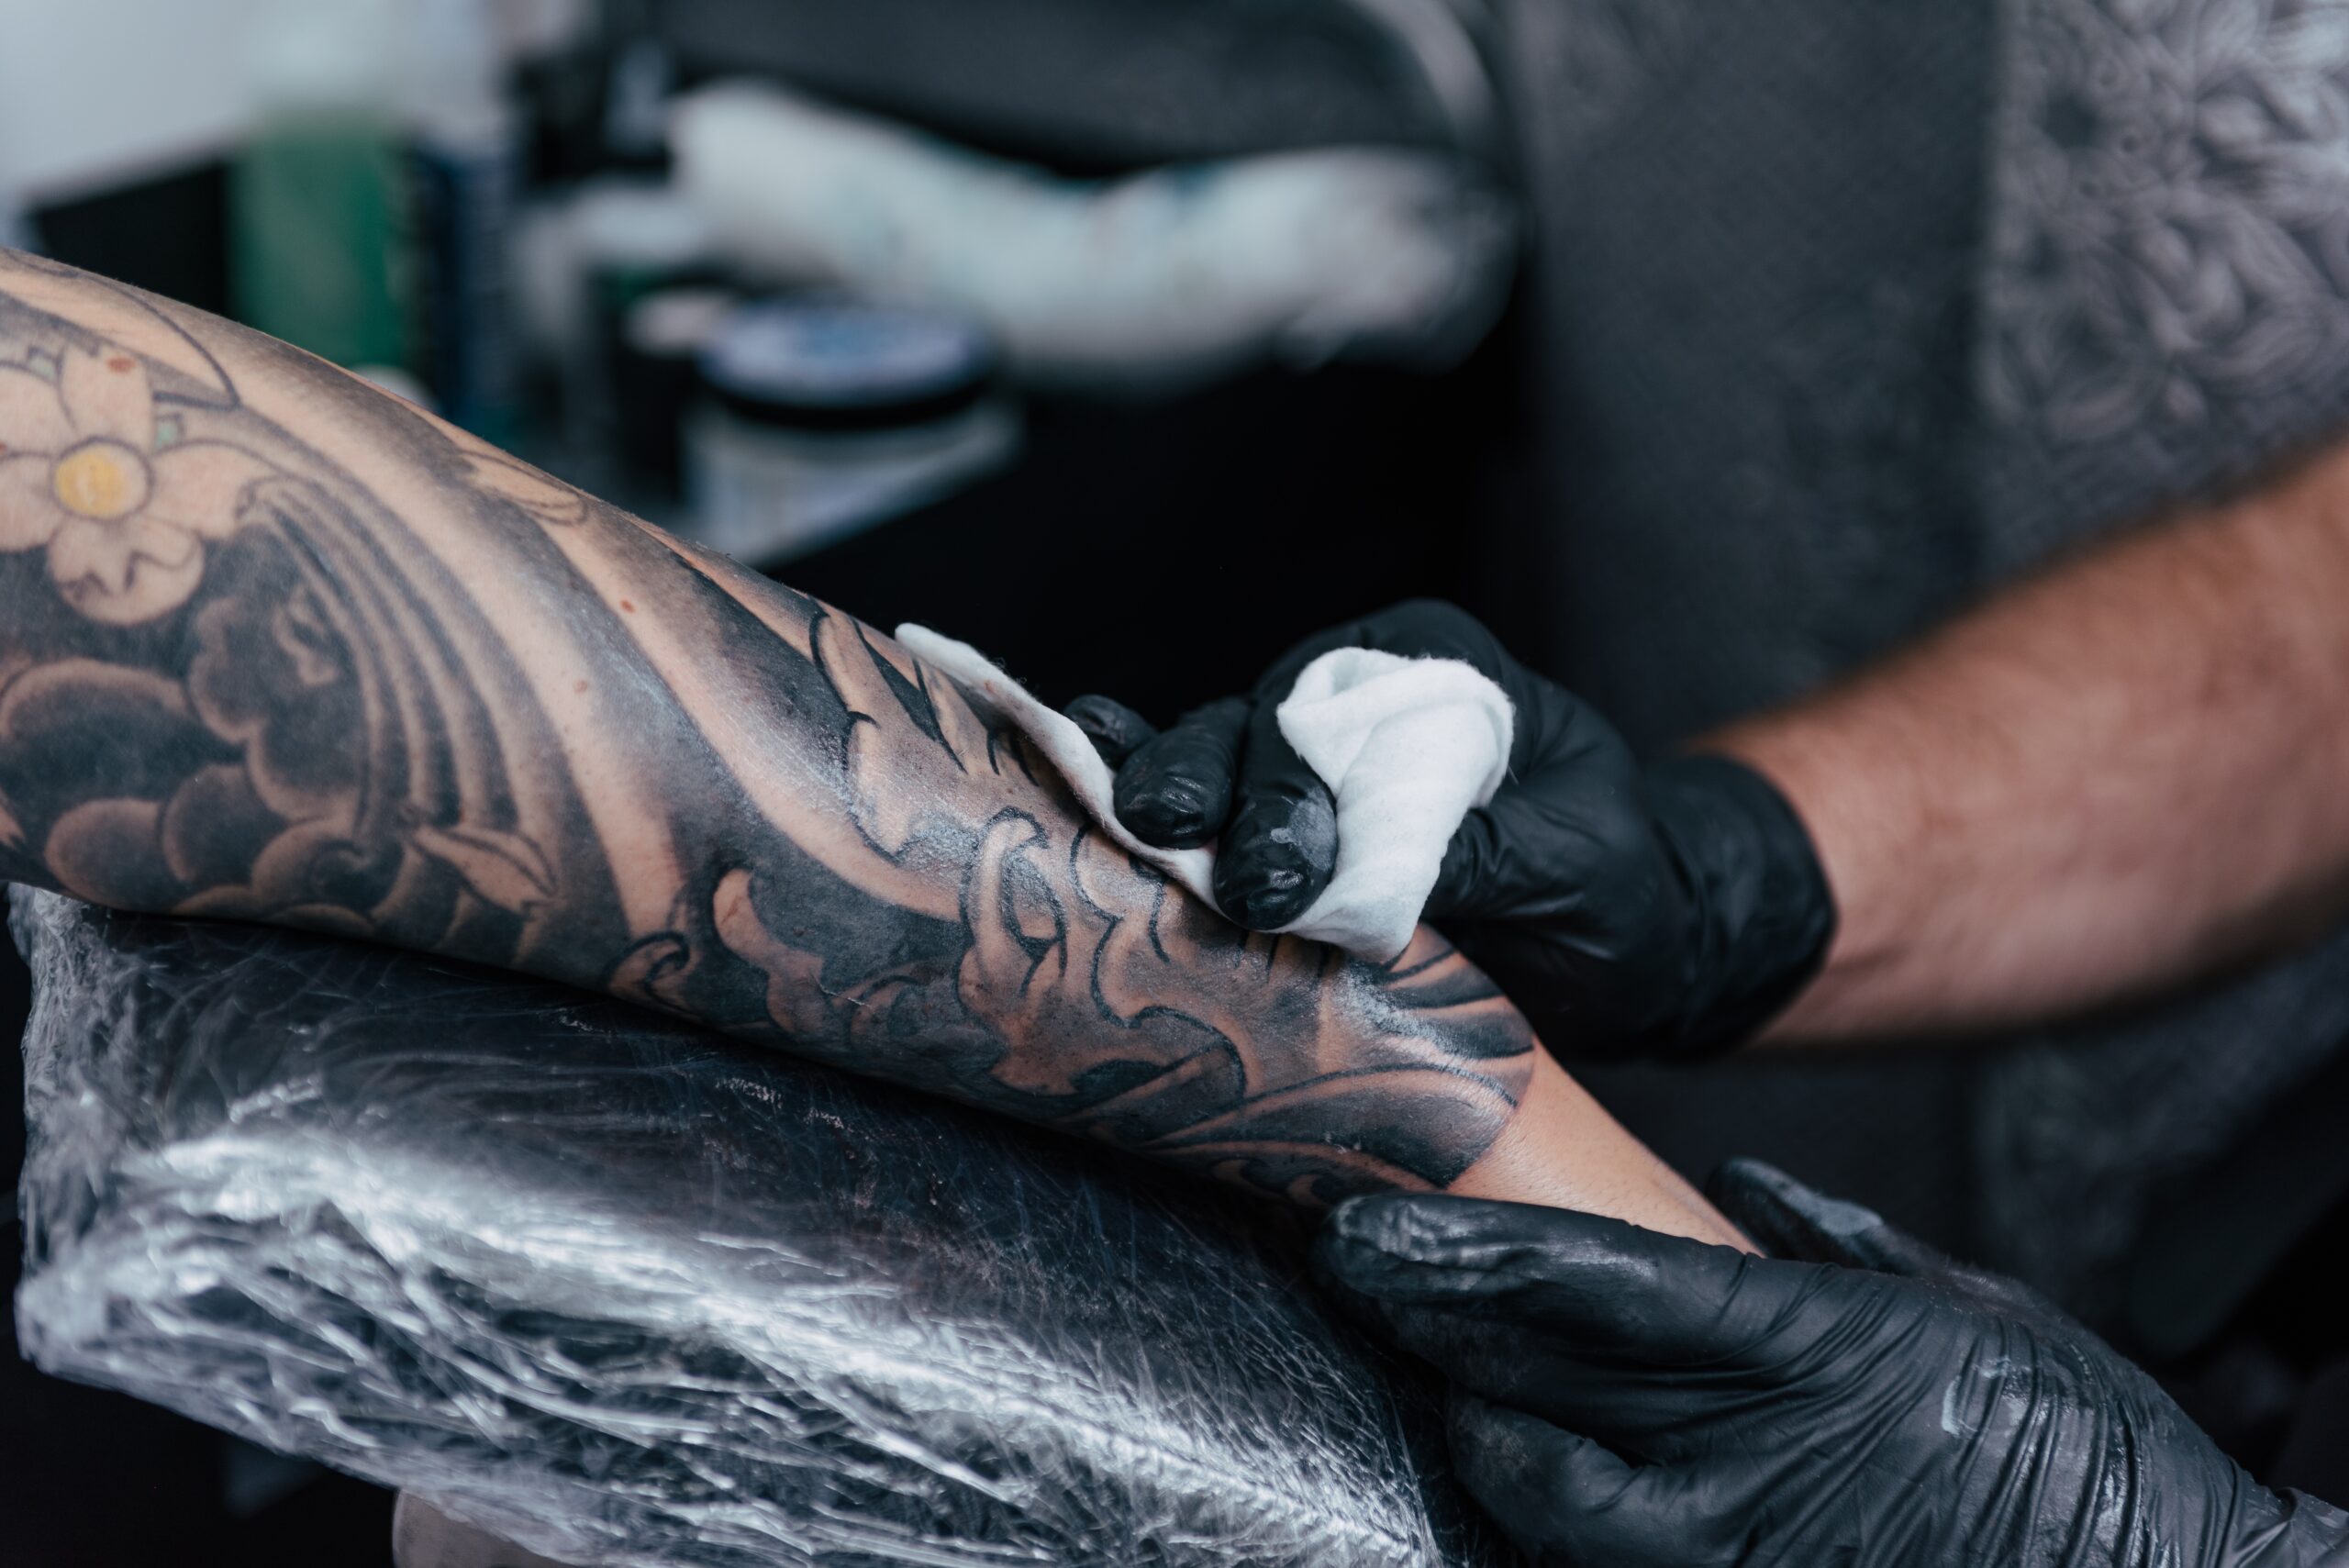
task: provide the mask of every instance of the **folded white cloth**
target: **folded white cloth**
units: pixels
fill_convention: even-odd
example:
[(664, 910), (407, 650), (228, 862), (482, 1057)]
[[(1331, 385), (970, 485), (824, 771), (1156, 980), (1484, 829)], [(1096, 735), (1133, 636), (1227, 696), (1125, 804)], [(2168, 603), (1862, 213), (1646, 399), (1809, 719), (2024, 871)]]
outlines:
[(1105, 181), (1069, 179), (999, 160), (774, 86), (736, 81), (717, 83), (676, 99), (670, 128), (679, 185), (736, 266), (793, 284), (823, 283), (859, 295), (941, 307), (985, 325), (1029, 381), (1171, 392), (1271, 358), (1309, 365), (1343, 353), (1440, 370), (1458, 361), (1487, 333), (1506, 302), (1518, 249), (1514, 209), (1464, 161), (1403, 148), (1319, 147), (1135, 172)]
[[(1276, 712), (1282, 733), (1330, 787), (1335, 799), (1339, 849), (1333, 877), (1320, 897), (1284, 931), (1330, 943), (1378, 962), (1392, 960), (1407, 946), (1436, 879), (1445, 847), (1470, 808), (1488, 803), (1506, 775), (1514, 722), (1513, 707), (1498, 685), (1466, 662), (1346, 647), (1323, 655), (1305, 668)], [(1212, 905), (1213, 847), (1169, 851), (1141, 843), (1117, 820), (1112, 803), (1113, 773), (1075, 723), (1047, 706), (974, 649), (918, 626), (905, 625), (895, 634), (900, 642), (954, 678), (977, 703), (1022, 730), (1058, 771), (1107, 837)]]

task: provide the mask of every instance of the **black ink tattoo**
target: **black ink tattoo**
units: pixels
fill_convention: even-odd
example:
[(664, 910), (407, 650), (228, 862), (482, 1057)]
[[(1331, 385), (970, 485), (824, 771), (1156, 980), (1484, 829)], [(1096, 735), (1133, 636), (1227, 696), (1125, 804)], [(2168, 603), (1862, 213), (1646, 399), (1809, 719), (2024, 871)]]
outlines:
[[(69, 270), (0, 251), (0, 875), (128, 907), (298, 924), (467, 957), (603, 987), (796, 1052), (1078, 1131), (1310, 1203), (1375, 1186), (1448, 1184), (1491, 1144), (1531, 1076), (1533, 1044), (1520, 1018), (1477, 973), (1431, 934), (1383, 970), (1308, 943), (1238, 932), (1090, 830), (1045, 763), (943, 676), (846, 616), (677, 542), (289, 350)], [(265, 417), (237, 383), (272, 389)]]

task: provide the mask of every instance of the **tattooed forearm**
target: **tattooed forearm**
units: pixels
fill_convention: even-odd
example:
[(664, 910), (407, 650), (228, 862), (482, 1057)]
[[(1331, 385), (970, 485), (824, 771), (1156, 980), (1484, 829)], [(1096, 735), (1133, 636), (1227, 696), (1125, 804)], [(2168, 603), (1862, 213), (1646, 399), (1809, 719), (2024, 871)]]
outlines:
[(633, 996), (751, 1039), (1103, 1139), (1310, 1202), (1372, 1186), (1448, 1184), (1491, 1145), (1532, 1073), (1532, 1043), (1515, 1012), (1432, 935), (1385, 970), (1298, 941), (1241, 935), (1086, 829), (1049, 770), (945, 678), (848, 617), (675, 542), (282, 345), (61, 267), (0, 251), (0, 875), (128, 907), (319, 928), (515, 967)]

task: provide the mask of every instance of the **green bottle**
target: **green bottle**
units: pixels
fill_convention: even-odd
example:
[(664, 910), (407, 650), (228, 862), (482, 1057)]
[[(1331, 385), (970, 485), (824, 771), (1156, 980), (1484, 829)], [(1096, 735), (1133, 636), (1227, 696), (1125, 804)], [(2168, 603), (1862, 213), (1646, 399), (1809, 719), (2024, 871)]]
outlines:
[(408, 199), (406, 162), (395, 115), (389, 12), (379, 0), (326, 6), (289, 0), (264, 20), (255, 66), (261, 116), (255, 129), (232, 163), (229, 185), (231, 274), (236, 312), (245, 323), (345, 366), (403, 366), (411, 360)]

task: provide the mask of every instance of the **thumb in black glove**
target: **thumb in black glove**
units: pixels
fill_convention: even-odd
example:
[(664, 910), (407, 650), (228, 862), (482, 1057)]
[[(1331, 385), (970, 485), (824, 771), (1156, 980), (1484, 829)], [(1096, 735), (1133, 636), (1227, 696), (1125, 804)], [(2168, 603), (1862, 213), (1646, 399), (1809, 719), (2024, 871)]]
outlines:
[(1357, 1199), (1334, 1211), (1317, 1245), (1317, 1265), (1351, 1308), (1453, 1379), (1452, 1448), (1464, 1484), (1542, 1564), (1779, 1565), (1796, 1568), (2277, 1568), (2349, 1561), (2349, 1518), (2322, 1502), (2264, 1490), (2216, 1448), (2144, 1373), (2022, 1284), (1954, 1263), (1865, 1209), (1820, 1195), (1765, 1165), (1741, 1161), (1716, 1176), (1711, 1195), (1748, 1232), (1787, 1256), (1764, 1259), (1567, 1211), (1415, 1194)]
[(1082, 697), (1067, 710), (1118, 773), (1114, 803), (1120, 820), (1146, 843), (1184, 849), (1219, 840), (1214, 892), (1225, 913), (1254, 929), (1275, 929), (1297, 918), (1328, 884), (1339, 850), (1330, 793), (1279, 733), (1275, 711), (1308, 663), (1334, 648), (1355, 646), (1466, 662), (1499, 684), (1517, 713), (1508, 781), (1489, 806), (1471, 812), (1449, 846), (1425, 914), (1511, 995), (1556, 1050), (1686, 1056), (1736, 1044), (1764, 1025), (1817, 970), (1834, 926), (1832, 901), (1804, 827), (1770, 783), (1728, 757), (1687, 756), (1642, 771), (1615, 730), (1591, 707), (1512, 658), (1483, 624), (1452, 605), (1411, 600), (1308, 638), (1270, 666), (1252, 694), (1207, 705), (1162, 732), (1108, 697)]

